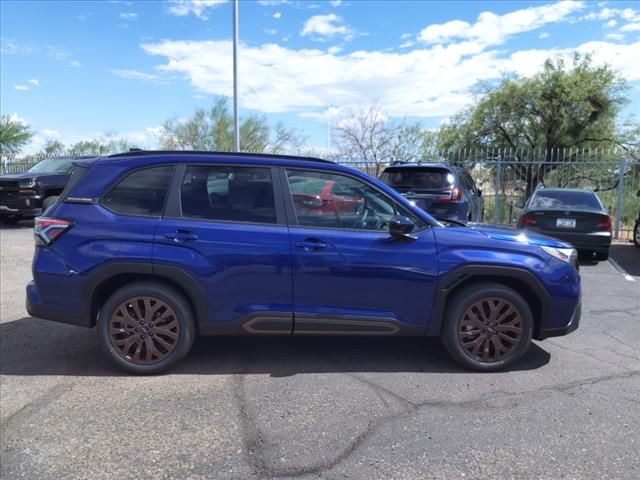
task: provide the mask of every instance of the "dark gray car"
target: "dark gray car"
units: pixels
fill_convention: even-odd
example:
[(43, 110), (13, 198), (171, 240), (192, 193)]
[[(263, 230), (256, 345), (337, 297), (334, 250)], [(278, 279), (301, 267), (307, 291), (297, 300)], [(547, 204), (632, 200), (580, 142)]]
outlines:
[(604, 206), (595, 192), (581, 189), (542, 188), (536, 190), (525, 204), (518, 221), (518, 228), (535, 231), (554, 237), (572, 244), (582, 254), (595, 254), (597, 260), (604, 260), (608, 258), (612, 235), (611, 234), (612, 222)]

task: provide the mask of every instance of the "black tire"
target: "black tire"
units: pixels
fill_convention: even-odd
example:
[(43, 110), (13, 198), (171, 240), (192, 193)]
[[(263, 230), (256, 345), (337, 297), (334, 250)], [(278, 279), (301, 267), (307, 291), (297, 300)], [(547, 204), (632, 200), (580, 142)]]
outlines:
[[(142, 375), (156, 374), (170, 369), (188, 353), (194, 340), (196, 331), (193, 313), (190, 304), (182, 294), (170, 287), (157, 282), (149, 281), (141, 281), (124, 286), (111, 295), (101, 308), (97, 322), (97, 328), (98, 340), (109, 358), (119, 368), (130, 373)], [(155, 341), (160, 340), (164, 341), (169, 340), (174, 343), (163, 358), (143, 364), (136, 363), (134, 358), (125, 357), (120, 348), (113, 344), (110, 332), (110, 325), (122, 306), (136, 298), (141, 297), (163, 304), (168, 308), (161, 311), (173, 310), (166, 321), (173, 323), (177, 323), (175, 328), (177, 340), (172, 340), (165, 337), (161, 337), (156, 333)], [(132, 335), (123, 337), (124, 340), (130, 338), (140, 345), (144, 344), (141, 350), (146, 351), (147, 342), (152, 341), (153, 329), (148, 333), (149, 328), (143, 332), (136, 329), (134, 334), (133, 327), (125, 326), (126, 332), (117, 335)], [(129, 357), (136, 357), (137, 349), (134, 344), (128, 352), (134, 351)], [(144, 311), (144, 318), (146, 318), (146, 303), (137, 303)], [(153, 313), (158, 320), (157, 328), (163, 328), (159, 324), (162, 319), (158, 319), (159, 310)], [(150, 337), (143, 341), (133, 337), (145, 338), (144, 333)], [(133, 313), (129, 318), (137, 320), (137, 314)], [(152, 327), (152, 323), (147, 323)], [(158, 346), (157, 342), (154, 347)]]
[(42, 205), (42, 209), (43, 213), (59, 199), (59, 196), (55, 195), (54, 196), (50, 196), (45, 198)]
[(609, 257), (609, 250), (602, 252), (595, 252), (595, 259), (598, 261), (607, 261)]
[[(471, 370), (486, 372), (500, 371), (512, 365), (524, 355), (530, 347), (533, 329), (533, 316), (527, 302), (516, 292), (507, 286), (496, 283), (479, 283), (463, 289), (448, 300), (446, 313), (441, 332), (441, 339), (445, 348), (453, 358), (462, 366)], [(508, 353), (498, 359), (490, 359), (483, 361), (473, 357), (471, 353), (463, 348), (459, 335), (459, 330), (464, 326), (460, 325), (465, 319), (467, 310), (479, 302), (493, 302), (500, 299), (505, 307), (500, 307), (497, 311), (509, 311), (504, 309), (508, 305), (513, 307), (515, 313), (506, 315), (503, 327), (508, 323), (515, 322), (514, 325), (520, 325), (520, 333), (516, 341), (505, 343), (510, 345)], [(492, 349), (496, 351), (493, 341), (500, 342), (501, 348), (506, 344), (496, 336), (494, 340), (489, 340), (489, 331), (468, 338), (476, 338), (480, 345), (487, 345), (487, 350)], [(480, 338), (487, 335), (486, 339)]]
[(636, 248), (640, 248), (640, 221), (637, 221), (634, 227), (633, 236), (633, 242)]
[(20, 215), (12, 215), (10, 216), (1, 216), (0, 219), (0, 223), (4, 225), (10, 225), (18, 223), (22, 218)]

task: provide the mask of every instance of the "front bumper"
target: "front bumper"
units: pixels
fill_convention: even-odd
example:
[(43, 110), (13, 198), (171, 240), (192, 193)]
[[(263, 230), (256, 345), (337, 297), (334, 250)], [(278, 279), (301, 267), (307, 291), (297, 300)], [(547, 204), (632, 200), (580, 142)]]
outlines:
[(537, 340), (543, 340), (547, 338), (554, 337), (563, 336), (568, 334), (576, 330), (579, 326), (580, 321), (581, 317), (581, 302), (579, 302), (576, 307), (572, 316), (569, 322), (565, 327), (549, 329), (544, 329), (540, 330), (538, 334), (535, 338)]
[(0, 215), (5, 216), (11, 216), (18, 215), (28, 217), (34, 217), (40, 215), (42, 212), (42, 197), (38, 195), (27, 195), (23, 196), (19, 195), (14, 195), (10, 197), (3, 196), (0, 200)]

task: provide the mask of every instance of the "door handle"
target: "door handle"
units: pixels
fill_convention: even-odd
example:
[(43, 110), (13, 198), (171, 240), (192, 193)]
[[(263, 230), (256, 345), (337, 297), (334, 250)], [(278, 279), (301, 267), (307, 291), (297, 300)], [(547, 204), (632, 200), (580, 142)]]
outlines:
[(303, 241), (295, 242), (295, 246), (299, 248), (303, 248), (308, 251), (326, 248), (327, 244), (318, 239), (309, 238)]
[(174, 232), (165, 233), (164, 236), (166, 239), (172, 240), (177, 243), (195, 240), (199, 237), (197, 235), (189, 231), (182, 230), (178, 230)]

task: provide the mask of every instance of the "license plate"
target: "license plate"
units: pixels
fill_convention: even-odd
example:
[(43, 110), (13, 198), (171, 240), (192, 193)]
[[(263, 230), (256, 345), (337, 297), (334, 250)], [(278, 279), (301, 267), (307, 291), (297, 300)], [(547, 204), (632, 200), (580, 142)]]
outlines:
[(576, 225), (576, 219), (568, 218), (558, 218), (556, 221), (556, 227), (558, 228), (575, 229)]

